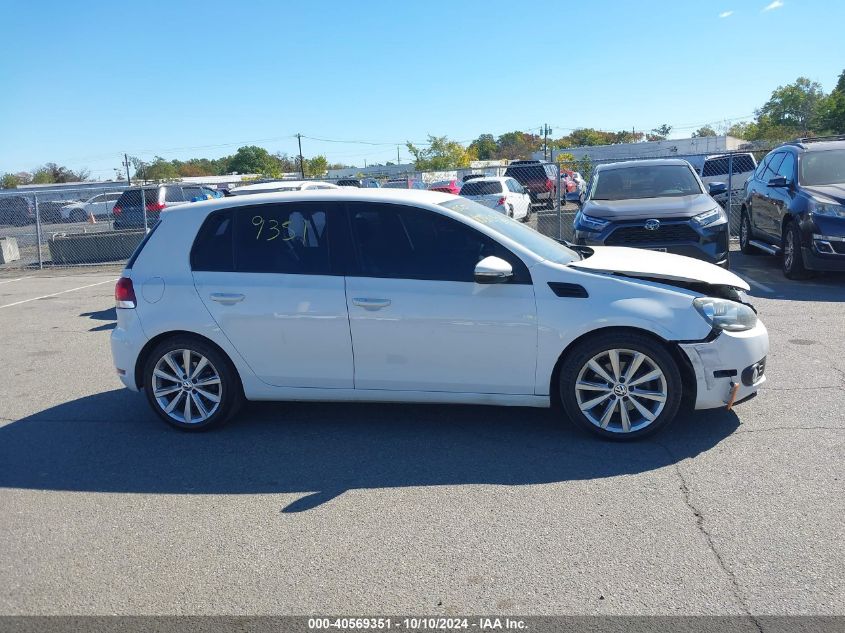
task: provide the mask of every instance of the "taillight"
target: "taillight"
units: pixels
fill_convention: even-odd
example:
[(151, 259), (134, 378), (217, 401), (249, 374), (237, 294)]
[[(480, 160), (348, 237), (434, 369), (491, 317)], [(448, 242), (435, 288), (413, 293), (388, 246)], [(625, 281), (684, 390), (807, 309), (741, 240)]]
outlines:
[(145, 205), (146, 211), (151, 212), (155, 212), (163, 210), (165, 208), (165, 204), (156, 202), (154, 203), (150, 202)]
[(553, 183), (552, 181), (547, 179), (545, 185), (546, 192), (547, 191), (551, 191), (553, 188)]
[(121, 277), (117, 282), (115, 288), (115, 299), (117, 308), (134, 309), (136, 306), (136, 296), (134, 290), (133, 284), (131, 279), (126, 277)]
[(505, 206), (506, 202), (506, 197), (500, 197), (496, 204), (499, 206)]
[(118, 206), (114, 206), (112, 211), (114, 215), (120, 215), (122, 212), (122, 208)]

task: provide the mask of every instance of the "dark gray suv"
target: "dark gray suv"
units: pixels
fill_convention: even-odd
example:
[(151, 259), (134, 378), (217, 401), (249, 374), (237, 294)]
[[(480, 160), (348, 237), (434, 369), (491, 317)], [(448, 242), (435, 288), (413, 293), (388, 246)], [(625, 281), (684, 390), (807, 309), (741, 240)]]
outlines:
[(585, 202), (574, 218), (575, 240), (577, 244), (633, 247), (674, 253), (700, 259), (727, 268), (729, 257), (729, 225), (726, 213), (711, 196), (727, 191), (725, 183), (711, 183), (708, 192), (689, 162), (679, 159), (660, 159), (616, 163), (597, 166), (594, 170)]

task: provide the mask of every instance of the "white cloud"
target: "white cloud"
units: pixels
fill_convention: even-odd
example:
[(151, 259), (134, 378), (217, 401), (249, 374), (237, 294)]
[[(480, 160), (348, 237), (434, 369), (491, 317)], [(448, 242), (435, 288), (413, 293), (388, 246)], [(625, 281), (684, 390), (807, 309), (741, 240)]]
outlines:
[(784, 7), (784, 2), (781, 0), (774, 0), (761, 10), (765, 12), (779, 8)]
[(732, 10), (728, 11), (725, 11), (721, 13), (720, 13), (718, 17), (723, 19), (731, 16), (735, 12)]

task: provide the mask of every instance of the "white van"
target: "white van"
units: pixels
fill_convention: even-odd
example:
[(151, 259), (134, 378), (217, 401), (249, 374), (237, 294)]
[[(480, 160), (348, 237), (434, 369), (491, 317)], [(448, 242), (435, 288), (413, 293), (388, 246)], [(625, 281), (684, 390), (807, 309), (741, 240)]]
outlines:
[[(722, 182), (731, 187), (733, 200), (740, 200), (743, 192), (745, 183), (756, 169), (757, 164), (752, 152), (732, 153), (732, 166), (728, 154), (707, 156), (699, 172), (702, 181), (707, 185), (713, 182)], [(715, 200), (724, 206), (727, 199), (727, 193), (713, 195)], [(730, 182), (728, 177), (729, 173), (729, 166), (732, 167)]]

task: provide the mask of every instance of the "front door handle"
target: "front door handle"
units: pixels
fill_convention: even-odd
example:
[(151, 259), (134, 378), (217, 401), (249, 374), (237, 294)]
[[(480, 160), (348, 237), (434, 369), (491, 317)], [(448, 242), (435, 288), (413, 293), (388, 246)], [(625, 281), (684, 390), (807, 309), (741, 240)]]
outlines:
[(387, 307), (391, 304), (391, 300), (387, 299), (373, 298), (353, 298), (352, 301), (354, 305), (370, 310), (375, 310)]
[(224, 305), (232, 305), (241, 301), (245, 298), (245, 294), (233, 293), (212, 293), (210, 296), (211, 300)]

